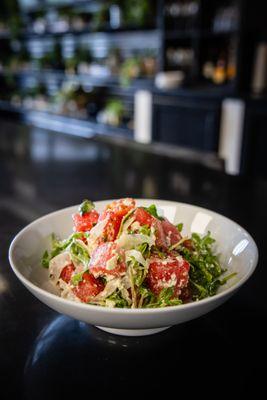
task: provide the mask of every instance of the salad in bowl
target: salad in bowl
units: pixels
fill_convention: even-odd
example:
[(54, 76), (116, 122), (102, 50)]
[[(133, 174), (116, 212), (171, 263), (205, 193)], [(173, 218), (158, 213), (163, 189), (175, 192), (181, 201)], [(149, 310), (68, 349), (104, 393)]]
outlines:
[(85, 199), (73, 216), (73, 233), (67, 238), (62, 240), (52, 235), (52, 246), (50, 251), (45, 251), (42, 258), (42, 266), (47, 268), (50, 280), (59, 290), (61, 297), (72, 301), (111, 308), (160, 308), (179, 305), (200, 300), (215, 295), (220, 287), (236, 274), (228, 272), (221, 265), (214, 249), (214, 240), (209, 232), (202, 236), (193, 232), (189, 237), (183, 235), (182, 230), (183, 226), (182, 221), (177, 225), (172, 224), (167, 218), (162, 216), (159, 209), (153, 204), (146, 207), (136, 205), (135, 199), (125, 198), (110, 202), (99, 214), (92, 202)]

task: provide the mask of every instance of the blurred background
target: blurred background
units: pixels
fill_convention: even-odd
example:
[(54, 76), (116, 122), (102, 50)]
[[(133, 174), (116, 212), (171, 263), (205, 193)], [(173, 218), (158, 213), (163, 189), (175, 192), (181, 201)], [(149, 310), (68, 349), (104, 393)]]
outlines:
[(122, 138), (151, 146), (157, 142), (157, 149), (185, 149), (197, 151), (205, 157), (206, 152), (214, 154), (223, 162), (225, 171), (230, 174), (247, 174), (267, 178), (265, 151), (267, 144), (267, 11), (263, 1), (255, 0), (72, 0), (1, 0), (0, 21), (0, 147), (5, 154), (10, 127), (7, 123), (17, 121), (21, 124), (87, 138), (95, 137)]

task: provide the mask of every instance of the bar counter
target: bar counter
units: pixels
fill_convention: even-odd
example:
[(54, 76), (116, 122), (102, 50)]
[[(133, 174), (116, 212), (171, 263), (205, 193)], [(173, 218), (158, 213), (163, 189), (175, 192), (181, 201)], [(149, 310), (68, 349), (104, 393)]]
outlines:
[[(137, 398), (152, 398), (163, 391), (165, 399), (184, 396), (243, 399), (265, 390), (266, 331), (267, 313), (266, 290), (267, 275), (266, 270), (267, 182), (246, 177), (232, 177), (225, 174), (219, 162), (215, 162), (212, 156), (199, 157), (194, 152), (182, 153), (174, 148), (165, 150), (131, 143), (124, 140), (85, 139), (34, 128), (10, 121), (1, 121), (0, 141), (0, 365), (1, 399), (54, 399), (90, 397), (99, 398), (122, 398), (130, 396)], [(249, 281), (224, 305), (200, 318), (171, 328), (154, 336), (131, 338), (111, 335), (94, 327), (58, 314), (41, 303), (26, 290), (12, 272), (8, 260), (8, 247), (15, 234), (27, 224), (36, 218), (54, 210), (79, 203), (84, 198), (97, 200), (126, 197), (155, 198), (186, 202), (214, 210), (232, 219), (249, 231), (258, 245), (260, 257), (258, 267)]]

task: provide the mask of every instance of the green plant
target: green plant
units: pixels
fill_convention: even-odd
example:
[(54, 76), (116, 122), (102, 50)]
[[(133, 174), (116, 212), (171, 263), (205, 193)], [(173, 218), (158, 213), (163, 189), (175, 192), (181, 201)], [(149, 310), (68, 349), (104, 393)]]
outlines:
[(124, 112), (124, 106), (122, 101), (118, 99), (112, 99), (108, 101), (106, 106), (105, 109), (108, 112), (115, 114), (119, 117), (122, 117)]
[(63, 69), (63, 60), (62, 56), (61, 45), (60, 43), (56, 43), (50, 52), (46, 53), (43, 57), (38, 60), (41, 68), (48, 68)]
[(105, 115), (106, 123), (111, 124), (109, 125), (119, 126), (122, 122), (123, 117), (125, 113), (125, 108), (123, 102), (119, 99), (109, 99), (103, 111)]
[(17, 37), (21, 30), (23, 26), (22, 20), (20, 15), (18, 1), (16, 0), (4, 0), (3, 5), (1, 3), (1, 13), (6, 19), (6, 23), (9, 28), (11, 33), (13, 37)]
[(77, 69), (79, 64), (82, 63), (86, 63), (90, 64), (92, 61), (92, 55), (89, 49), (84, 47), (80, 47), (76, 49), (75, 53), (72, 57), (65, 60), (65, 68), (68, 70), (72, 70), (75, 72)]
[(109, 69), (110, 69), (111, 73), (116, 75), (119, 73), (121, 64), (121, 50), (118, 48), (111, 48), (109, 51), (106, 61), (107, 62), (105, 62)]
[(86, 62), (88, 63), (92, 62), (92, 55), (90, 49), (83, 47), (79, 47), (76, 51), (75, 56), (77, 60), (78, 63), (82, 62)]
[(149, 18), (150, 14), (151, 5), (149, 1), (150, 0), (130, 0), (132, 1), (128, 1), (124, 8), (124, 13), (125, 23), (128, 25), (140, 26), (144, 26), (147, 22)]
[(120, 76), (120, 82), (122, 86), (129, 86), (132, 80), (139, 77), (141, 74), (141, 61), (139, 57), (132, 57), (125, 60), (121, 67)]
[(92, 19), (92, 25), (93, 29), (98, 30), (100, 29), (108, 22), (109, 18), (109, 11), (110, 3), (109, 1), (105, 4), (101, 4), (100, 9), (99, 7), (98, 11), (94, 12)]

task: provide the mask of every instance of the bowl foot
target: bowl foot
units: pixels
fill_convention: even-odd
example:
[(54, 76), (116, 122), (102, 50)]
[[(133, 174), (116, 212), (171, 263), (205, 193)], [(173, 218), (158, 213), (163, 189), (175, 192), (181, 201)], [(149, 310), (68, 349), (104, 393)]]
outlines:
[(147, 329), (118, 329), (110, 328), (106, 327), (96, 326), (98, 328), (109, 333), (116, 334), (114, 335), (129, 336), (145, 336), (155, 334), (170, 328), (170, 326), (166, 327), (157, 328)]

